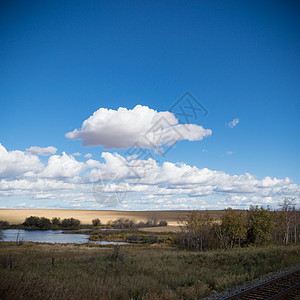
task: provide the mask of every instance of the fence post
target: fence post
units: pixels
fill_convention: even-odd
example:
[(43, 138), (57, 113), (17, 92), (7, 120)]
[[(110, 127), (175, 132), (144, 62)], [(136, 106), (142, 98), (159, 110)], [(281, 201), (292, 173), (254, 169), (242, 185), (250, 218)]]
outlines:
[(54, 266), (54, 257), (52, 257), (52, 266)]
[(12, 268), (12, 258), (10, 256), (9, 260), (9, 264), (11, 270)]

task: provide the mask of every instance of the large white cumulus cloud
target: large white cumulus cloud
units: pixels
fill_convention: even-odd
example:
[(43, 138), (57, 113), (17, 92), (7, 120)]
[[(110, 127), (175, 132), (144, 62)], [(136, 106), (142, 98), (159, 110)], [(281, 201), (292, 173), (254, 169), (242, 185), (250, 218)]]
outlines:
[(18, 150), (12, 151), (7, 151), (5, 147), (0, 143), (0, 178), (16, 178), (21, 175), (28, 171), (32, 171), (34, 172), (42, 170), (43, 166), (38, 157), (34, 155), (28, 154)]
[(146, 106), (137, 105), (133, 109), (121, 108), (117, 110), (102, 108), (98, 110), (91, 116), (83, 122), (82, 127), (66, 134), (66, 137), (74, 140), (81, 139), (83, 146), (94, 146), (99, 145), (106, 149), (111, 149), (130, 148), (133, 146), (140, 148), (152, 148), (164, 146), (169, 146), (180, 140), (198, 141), (208, 136), (213, 132), (209, 129), (205, 129), (201, 126), (193, 124), (178, 124), (178, 119), (170, 112), (158, 112)]
[(54, 155), (49, 158), (48, 163), (46, 167), (43, 171), (39, 176), (49, 178), (70, 178), (80, 174), (85, 168), (85, 164), (83, 162), (79, 162), (72, 156), (67, 155), (64, 151), (63, 153), (60, 157), (60, 155)]

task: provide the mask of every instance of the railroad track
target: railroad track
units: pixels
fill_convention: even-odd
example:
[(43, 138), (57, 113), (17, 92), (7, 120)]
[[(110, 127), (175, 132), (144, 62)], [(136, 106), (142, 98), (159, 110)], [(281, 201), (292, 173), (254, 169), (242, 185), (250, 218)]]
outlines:
[(300, 269), (299, 269), (263, 283), (238, 293), (224, 299), (238, 299), (249, 300), (256, 299), (260, 300), (271, 299), (278, 299), (291, 300), (300, 299)]

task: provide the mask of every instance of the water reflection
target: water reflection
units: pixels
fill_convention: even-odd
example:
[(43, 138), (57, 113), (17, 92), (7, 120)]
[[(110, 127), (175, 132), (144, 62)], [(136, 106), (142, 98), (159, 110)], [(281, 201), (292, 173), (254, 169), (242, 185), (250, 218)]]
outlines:
[(75, 243), (80, 244), (85, 243), (100, 244), (104, 245), (113, 244), (127, 244), (129, 243), (119, 242), (95, 241), (88, 241), (89, 236), (85, 234), (80, 234), (64, 233), (69, 231), (63, 230), (26, 230), (10, 229), (2, 230), (4, 235), (3, 241), (12, 242), (21, 241), (25, 241), (45, 243)]

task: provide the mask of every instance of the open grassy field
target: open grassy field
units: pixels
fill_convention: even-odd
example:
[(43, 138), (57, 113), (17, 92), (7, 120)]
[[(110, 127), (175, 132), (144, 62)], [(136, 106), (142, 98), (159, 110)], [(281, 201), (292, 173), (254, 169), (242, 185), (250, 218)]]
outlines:
[(181, 229), (180, 228), (178, 225), (170, 225), (166, 226), (156, 227), (140, 228), (139, 231), (154, 233), (159, 233), (166, 232), (166, 233), (170, 232), (175, 233), (180, 232)]
[[(7, 221), (11, 224), (18, 224), (23, 223), (26, 217), (32, 216), (45, 217), (50, 219), (54, 217), (58, 217), (62, 219), (69, 218), (73, 217), (80, 220), (82, 224), (91, 224), (93, 219), (98, 218), (105, 224), (110, 220), (115, 220), (119, 218), (125, 218), (132, 219), (138, 221), (145, 221), (150, 218), (155, 217), (160, 220), (166, 220), (169, 225), (177, 226), (179, 221), (185, 219), (186, 217), (191, 211), (180, 210), (162, 211), (125, 211), (103, 210), (79, 210), (57, 209), (0, 209), (0, 220), (3, 220)], [(215, 218), (218, 220), (223, 213), (223, 211), (219, 211), (210, 211)]]
[[(299, 264), (300, 260), (300, 246), (296, 246), (265, 248), (253, 248), (235, 249), (228, 251), (218, 251), (198, 252), (181, 250), (177, 248), (153, 246), (123, 246), (119, 249), (95, 246), (53, 245), (26, 243), (19, 245), (15, 243), (0, 243), (0, 299), (7, 299), (167, 299), (198, 299), (213, 294), (264, 274), (281, 269), (288, 266)], [(12, 263), (12, 268), (10, 268), (10, 259)]]

